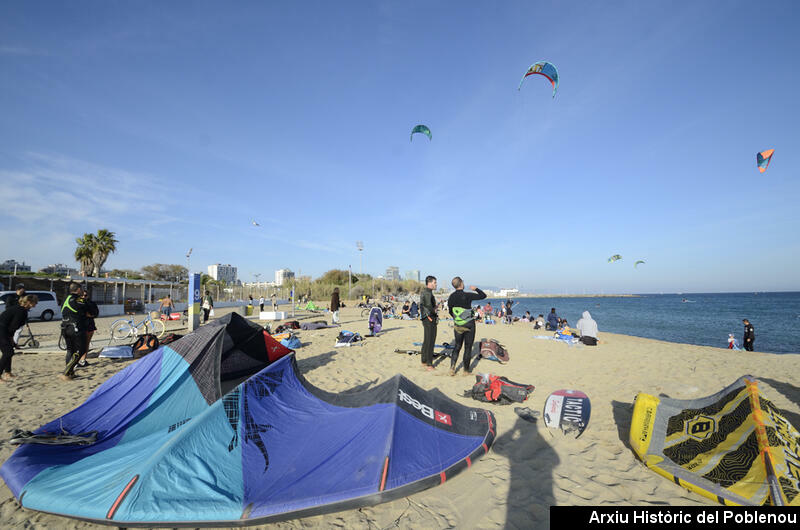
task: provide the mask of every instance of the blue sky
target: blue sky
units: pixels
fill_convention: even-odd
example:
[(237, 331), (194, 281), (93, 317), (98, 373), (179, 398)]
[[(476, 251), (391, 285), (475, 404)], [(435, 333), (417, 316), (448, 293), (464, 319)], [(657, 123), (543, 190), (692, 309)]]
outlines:
[[(37, 268), (56, 262), (70, 262), (76, 236), (105, 227), (117, 233), (120, 244), (107, 266), (133, 269), (153, 262), (184, 263), (186, 250), (193, 246), (192, 269), (218, 262), (235, 264), (244, 280), (285, 267), (316, 276), (331, 268), (360, 267), (355, 241), (364, 241), (364, 271), (380, 275), (390, 264), (447, 279), (457, 274), (478, 285), (513, 286), (536, 292), (612, 292), (800, 290), (797, 196), (800, 136), (798, 2), (656, 2), (236, 2), (103, 2), (4, 2), (0, 8), (0, 181), (5, 201), (0, 213), (0, 259), (23, 259)], [(555, 99), (546, 80), (535, 75), (516, 89), (527, 66), (543, 58), (557, 65), (562, 79)], [(755, 153), (772, 147), (777, 151), (765, 175), (756, 170)], [(408, 135), (417, 122), (431, 127), (433, 140)], [(605, 259), (618, 252), (625, 259), (610, 266)], [(648, 263), (633, 270), (637, 258)]]

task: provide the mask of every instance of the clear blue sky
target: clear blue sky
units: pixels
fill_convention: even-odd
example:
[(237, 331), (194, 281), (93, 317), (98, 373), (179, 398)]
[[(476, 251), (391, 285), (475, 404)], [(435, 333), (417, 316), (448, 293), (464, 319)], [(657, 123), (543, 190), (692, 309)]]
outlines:
[[(0, 8), (0, 186), (0, 259), (23, 259), (38, 268), (53, 262), (71, 262), (75, 236), (106, 227), (121, 240), (107, 267), (136, 268), (154, 262), (185, 263), (184, 252), (193, 246), (192, 269), (218, 262), (235, 264), (243, 280), (284, 267), (316, 276), (331, 268), (360, 267), (355, 241), (364, 241), (364, 271), (381, 275), (389, 264), (437, 275), (444, 284), (456, 273), (477, 285), (516, 286), (536, 292), (611, 292), (800, 290), (798, 225), (800, 82), (800, 2), (739, 2), (726, 0), (695, 2), (190, 2), (4, 2)], [(557, 65), (562, 79), (555, 100), (547, 80), (535, 75), (516, 91), (527, 66), (543, 58)], [(772, 147), (777, 151), (765, 175), (756, 170), (755, 153)], [(408, 135), (417, 122), (431, 126), (433, 141)], [(610, 266), (605, 259), (617, 252), (625, 259)], [(633, 270), (637, 258), (648, 263)]]

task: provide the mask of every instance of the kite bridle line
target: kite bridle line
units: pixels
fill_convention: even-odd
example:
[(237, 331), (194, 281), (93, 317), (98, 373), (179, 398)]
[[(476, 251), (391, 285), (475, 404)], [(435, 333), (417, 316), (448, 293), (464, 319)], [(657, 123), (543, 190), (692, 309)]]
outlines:
[(771, 454), (769, 450), (770, 446), (763, 420), (763, 415), (758, 398), (758, 394), (757, 381), (745, 379), (745, 383), (748, 391), (749, 399), (753, 418), (756, 425), (755, 430), (757, 437), (760, 453), (765, 466), (770, 494), (771, 499), (774, 506), (785, 506), (786, 502), (784, 498), (775, 473)]

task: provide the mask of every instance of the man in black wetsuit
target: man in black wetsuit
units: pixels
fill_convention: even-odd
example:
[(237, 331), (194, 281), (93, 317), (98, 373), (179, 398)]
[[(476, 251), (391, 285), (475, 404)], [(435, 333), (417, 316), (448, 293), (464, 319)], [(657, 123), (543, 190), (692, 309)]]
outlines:
[(753, 345), (755, 336), (754, 333), (754, 328), (748, 319), (743, 319), (744, 327), (743, 347), (747, 351), (753, 351)]
[(433, 276), (428, 275), (425, 281), (426, 286), (423, 290), (420, 296), (420, 314), (423, 327), (423, 342), (421, 352), (421, 361), (424, 369), (430, 371), (435, 370), (432, 365), (433, 351), (437, 333), (437, 324), (438, 320), (437, 307), (435, 296), (433, 292), (437, 287), (437, 279)]
[(463, 344), (464, 348), (463, 363), (464, 370), (463, 375), (471, 374), (470, 366), (472, 349), (475, 336), (475, 322), (472, 307), (472, 301), (486, 299), (486, 294), (474, 285), (469, 288), (476, 293), (468, 293), (464, 291), (464, 282), (459, 276), (452, 279), (452, 286), (456, 289), (450, 296), (448, 300), (449, 312), (454, 319), (454, 348), (452, 353), (450, 375), (455, 375), (459, 352)]
[(86, 352), (87, 324), (87, 307), (83, 298), (84, 292), (79, 283), (71, 283), (69, 289), (69, 293), (62, 307), (62, 322), (61, 326), (67, 349), (66, 360), (66, 368), (61, 378), (66, 381), (74, 378), (74, 369), (81, 358)]

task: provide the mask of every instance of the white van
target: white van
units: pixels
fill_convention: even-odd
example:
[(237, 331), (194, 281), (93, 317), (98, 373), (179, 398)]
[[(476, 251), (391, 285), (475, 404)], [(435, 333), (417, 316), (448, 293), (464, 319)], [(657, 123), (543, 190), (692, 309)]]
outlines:
[[(58, 303), (55, 293), (51, 291), (26, 291), (26, 294), (35, 295), (39, 298), (38, 305), (29, 311), (29, 319), (40, 319), (48, 322), (54, 318), (61, 319), (61, 309)], [(16, 292), (14, 291), (0, 291), (0, 314), (5, 310), (5, 303), (8, 298)]]

